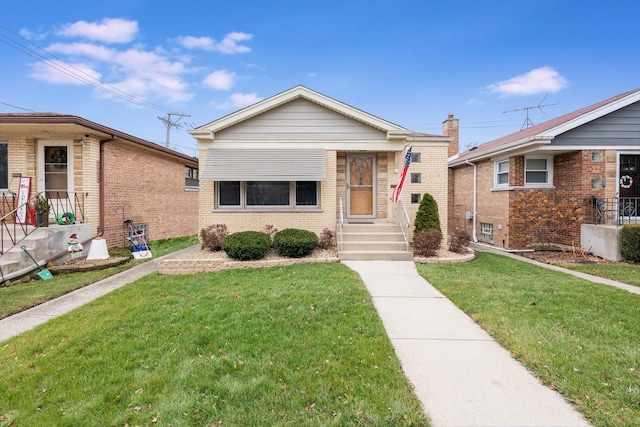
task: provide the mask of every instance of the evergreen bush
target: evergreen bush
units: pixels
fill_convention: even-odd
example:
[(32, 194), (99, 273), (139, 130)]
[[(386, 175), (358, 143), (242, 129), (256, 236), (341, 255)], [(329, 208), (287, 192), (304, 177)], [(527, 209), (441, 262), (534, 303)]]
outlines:
[(431, 194), (425, 193), (422, 198), (416, 215), (414, 226), (414, 235), (425, 229), (432, 229), (441, 230), (437, 203)]
[(640, 262), (640, 225), (624, 225), (621, 230), (620, 253), (625, 260), (633, 262)]
[(282, 230), (276, 233), (274, 237), (274, 247), (280, 256), (299, 258), (309, 255), (312, 251), (318, 247), (319, 243), (318, 237), (315, 233), (305, 230), (291, 228)]
[(245, 231), (233, 233), (227, 236), (222, 242), (222, 249), (226, 252), (228, 256), (236, 260), (242, 261), (247, 260), (256, 260), (264, 258), (269, 250), (271, 245), (270, 237), (265, 233), (257, 231)]

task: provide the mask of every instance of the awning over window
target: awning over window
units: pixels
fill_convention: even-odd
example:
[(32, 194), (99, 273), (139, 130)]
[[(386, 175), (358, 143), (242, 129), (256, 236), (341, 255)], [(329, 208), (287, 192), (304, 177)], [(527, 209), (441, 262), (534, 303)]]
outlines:
[(200, 169), (200, 180), (205, 181), (321, 181), (326, 180), (326, 156), (325, 149), (207, 149), (203, 165)]

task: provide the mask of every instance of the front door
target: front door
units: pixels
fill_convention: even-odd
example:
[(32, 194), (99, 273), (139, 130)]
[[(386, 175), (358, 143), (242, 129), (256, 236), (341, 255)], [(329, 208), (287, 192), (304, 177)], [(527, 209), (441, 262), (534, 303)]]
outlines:
[(640, 205), (639, 201), (640, 195), (640, 154), (620, 154), (619, 161), (619, 175), (618, 179), (620, 202), (621, 217), (640, 217)]
[(54, 140), (48, 141), (40, 140), (38, 146), (38, 168), (37, 191), (45, 193), (47, 198), (50, 199), (54, 207), (59, 204), (66, 205), (67, 198), (73, 196), (68, 193), (73, 191), (73, 152), (73, 141), (58, 141)]
[(346, 188), (347, 198), (347, 219), (375, 219), (376, 170), (376, 157), (372, 154), (349, 154), (347, 157), (347, 184)]

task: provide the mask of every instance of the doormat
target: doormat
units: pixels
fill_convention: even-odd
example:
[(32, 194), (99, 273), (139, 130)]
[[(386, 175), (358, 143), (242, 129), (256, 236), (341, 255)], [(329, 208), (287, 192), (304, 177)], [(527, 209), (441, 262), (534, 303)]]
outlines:
[(348, 224), (374, 224), (374, 222), (362, 221), (348, 221)]

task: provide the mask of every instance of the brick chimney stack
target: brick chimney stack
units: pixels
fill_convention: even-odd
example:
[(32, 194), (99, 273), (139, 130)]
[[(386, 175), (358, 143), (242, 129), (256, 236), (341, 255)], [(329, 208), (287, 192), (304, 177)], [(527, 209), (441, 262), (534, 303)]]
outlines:
[(443, 135), (452, 138), (448, 150), (448, 158), (458, 153), (459, 147), (459, 119), (455, 118), (453, 113), (449, 113), (447, 119), (443, 123)]

